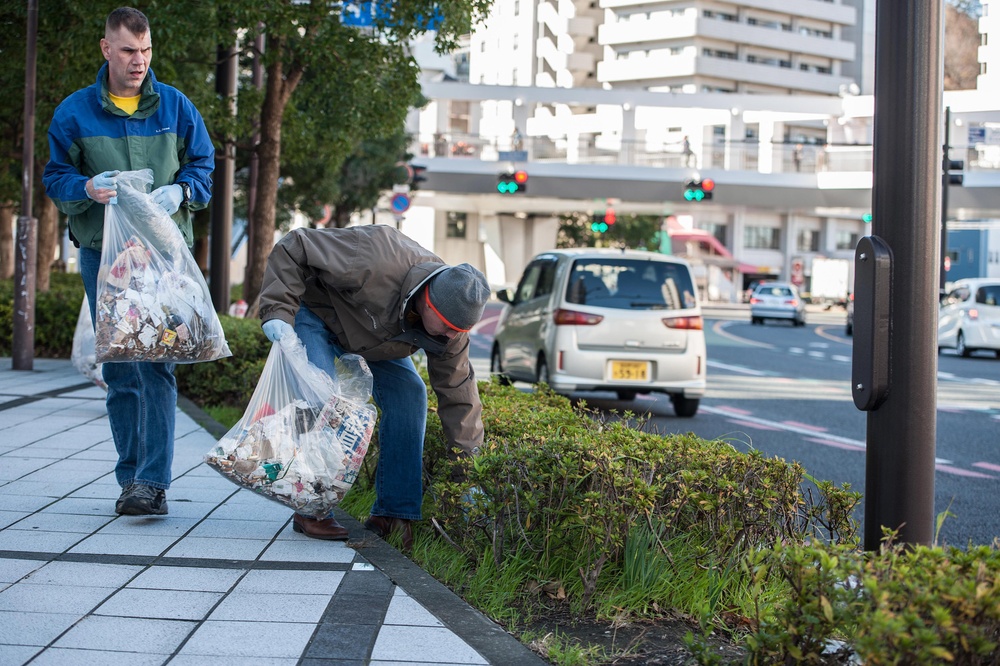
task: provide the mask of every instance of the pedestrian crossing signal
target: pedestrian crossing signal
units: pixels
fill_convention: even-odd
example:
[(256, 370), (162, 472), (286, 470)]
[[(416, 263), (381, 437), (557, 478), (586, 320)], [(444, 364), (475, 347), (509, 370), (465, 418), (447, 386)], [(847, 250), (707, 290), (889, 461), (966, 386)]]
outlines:
[(501, 194), (525, 194), (527, 191), (528, 175), (526, 171), (522, 170), (500, 174), (498, 177), (497, 191)]

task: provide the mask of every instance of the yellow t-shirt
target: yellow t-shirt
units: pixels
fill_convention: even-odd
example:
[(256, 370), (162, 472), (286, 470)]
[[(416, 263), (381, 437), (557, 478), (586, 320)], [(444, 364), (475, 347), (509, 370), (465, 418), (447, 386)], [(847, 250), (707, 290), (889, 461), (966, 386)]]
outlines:
[(134, 113), (137, 109), (140, 98), (140, 94), (132, 97), (120, 97), (110, 93), (108, 94), (111, 100), (116, 106), (130, 115)]

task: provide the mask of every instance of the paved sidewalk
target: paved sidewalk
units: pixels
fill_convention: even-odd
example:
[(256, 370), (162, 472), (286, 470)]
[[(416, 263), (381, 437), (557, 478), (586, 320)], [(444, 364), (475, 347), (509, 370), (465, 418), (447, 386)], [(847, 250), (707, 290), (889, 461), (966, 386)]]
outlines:
[(117, 517), (112, 507), (120, 492), (113, 476), (115, 453), (101, 389), (88, 382), (67, 360), (35, 359), (33, 372), (13, 371), (10, 358), (0, 358), (0, 664), (116, 665), (339, 664), (542, 664), (546, 662), (343, 512), (337, 517), (352, 532), (349, 543), (312, 540), (291, 531), (291, 510), (239, 488), (202, 463), (220, 428), (185, 400), (178, 409), (173, 484), (168, 493), (168, 517)]

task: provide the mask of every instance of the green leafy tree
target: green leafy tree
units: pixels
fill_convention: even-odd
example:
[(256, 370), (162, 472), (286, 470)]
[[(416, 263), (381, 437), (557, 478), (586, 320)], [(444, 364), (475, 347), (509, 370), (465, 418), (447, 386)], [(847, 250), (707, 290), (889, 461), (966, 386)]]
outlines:
[[(437, 16), (435, 44), (440, 53), (455, 49), (458, 37), (469, 32), (474, 21), (486, 16), (491, 0), (414, 0), (376, 3), (386, 15), (376, 18), (373, 28), (355, 28), (340, 21), (342, 6), (323, 1), (259, 3), (255, 0), (234, 0), (226, 5), (235, 25), (246, 28), (243, 44), (251, 44), (259, 31), (265, 35), (266, 43), (263, 56), (266, 81), (259, 111), (259, 142), (256, 147), (259, 169), (250, 228), (247, 269), (243, 285), (243, 299), (254, 304), (259, 293), (275, 224), (282, 160), (286, 113), (301, 113), (303, 122), (290, 129), (299, 145), (308, 145), (310, 137), (332, 155), (323, 167), (331, 175), (360, 144), (358, 137), (388, 137), (401, 127), (412, 103), (419, 98), (419, 68), (405, 47), (411, 38), (427, 29), (427, 17)], [(332, 180), (320, 177), (316, 181), (333, 193)]]

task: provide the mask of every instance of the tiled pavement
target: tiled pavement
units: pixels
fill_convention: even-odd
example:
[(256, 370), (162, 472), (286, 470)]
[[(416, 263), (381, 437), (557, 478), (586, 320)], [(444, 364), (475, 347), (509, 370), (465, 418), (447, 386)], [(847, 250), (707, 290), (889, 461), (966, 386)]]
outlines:
[(120, 490), (111, 471), (116, 458), (104, 404), (104, 392), (79, 374), (68, 360), (35, 359), (33, 371), (13, 371), (10, 358), (0, 360), (0, 664), (117, 665), (346, 664), (544, 664), (541, 659), (344, 512), (337, 516), (352, 532), (349, 543), (311, 540), (291, 531), (290, 510), (237, 487), (201, 463), (202, 457), (213, 445), (220, 428), (183, 399), (177, 416), (174, 481), (168, 493), (168, 517), (117, 517), (112, 508)]

